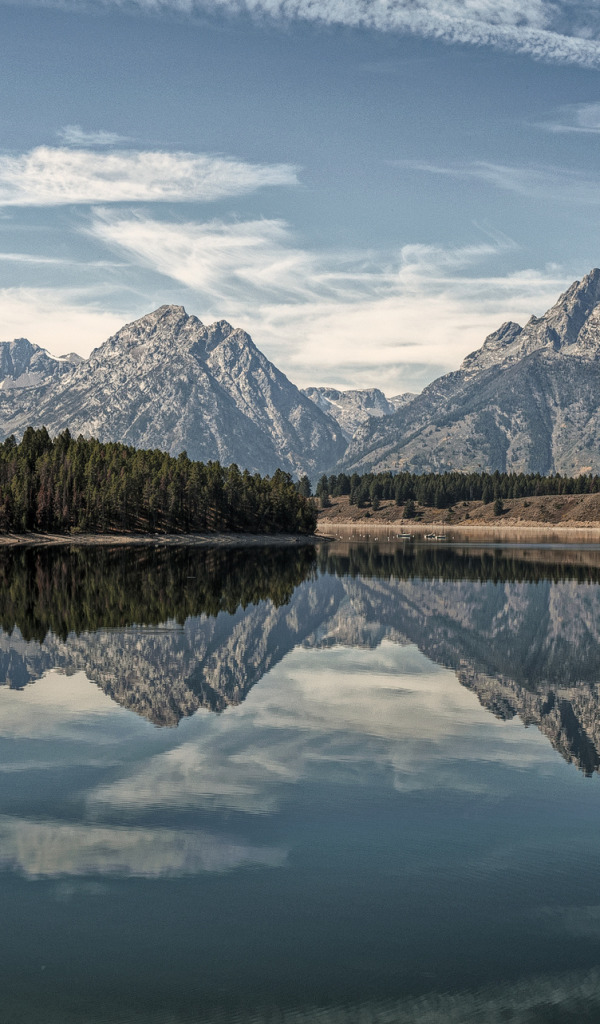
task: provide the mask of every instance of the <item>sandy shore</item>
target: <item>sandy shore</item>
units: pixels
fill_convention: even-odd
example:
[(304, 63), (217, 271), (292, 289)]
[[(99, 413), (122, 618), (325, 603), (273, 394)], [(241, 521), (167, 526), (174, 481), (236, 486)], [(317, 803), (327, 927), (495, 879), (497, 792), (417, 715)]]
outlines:
[(0, 546), (80, 546), (84, 547), (101, 546), (208, 547), (249, 547), (311, 545), (324, 539), (316, 536), (278, 534), (274, 535), (263, 535), (236, 533), (178, 534), (159, 535), (139, 534), (90, 534), (58, 535), (37, 533), (35, 534), (8, 534), (0, 535)]

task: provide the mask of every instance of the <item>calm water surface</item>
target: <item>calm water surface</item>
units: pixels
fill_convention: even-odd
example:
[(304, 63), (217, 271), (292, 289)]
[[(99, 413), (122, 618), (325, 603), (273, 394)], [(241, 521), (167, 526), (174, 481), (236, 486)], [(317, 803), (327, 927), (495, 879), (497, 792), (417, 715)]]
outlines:
[(171, 550), (15, 550), (0, 554), (0, 1021), (4, 1024), (243, 1024), (409, 1024), (599, 1021), (600, 1011), (600, 549), (338, 543), (312, 548), (233, 551)]

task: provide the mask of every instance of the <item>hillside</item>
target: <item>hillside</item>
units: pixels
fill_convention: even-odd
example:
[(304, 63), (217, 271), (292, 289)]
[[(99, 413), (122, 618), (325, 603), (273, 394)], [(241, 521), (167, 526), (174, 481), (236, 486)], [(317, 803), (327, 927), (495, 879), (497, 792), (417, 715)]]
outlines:
[(450, 526), (460, 526), (464, 528), (483, 526), (496, 530), (506, 527), (524, 526), (529, 527), (595, 527), (600, 529), (600, 494), (584, 494), (580, 495), (545, 495), (503, 500), (504, 511), (502, 515), (495, 515), (493, 502), (470, 501), (457, 503), (450, 509), (419, 507), (418, 518), (404, 519), (404, 506), (397, 506), (393, 500), (381, 500), (379, 509), (350, 505), (347, 496), (330, 498), (331, 506), (318, 512), (318, 531), (324, 533), (347, 524), (361, 526), (364, 530), (370, 527), (402, 525), (402, 530), (419, 532), (420, 528), (427, 525), (441, 527), (445, 533)]

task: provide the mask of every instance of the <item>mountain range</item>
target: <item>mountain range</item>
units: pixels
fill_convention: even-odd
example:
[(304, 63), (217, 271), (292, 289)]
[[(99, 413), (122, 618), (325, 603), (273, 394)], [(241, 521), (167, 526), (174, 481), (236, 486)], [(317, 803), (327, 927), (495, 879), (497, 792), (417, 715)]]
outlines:
[(267, 474), (281, 467), (296, 476), (333, 472), (478, 470), (576, 474), (600, 471), (600, 269), (575, 282), (542, 317), (531, 317), (526, 326), (505, 322), (455, 371), (438, 378), (417, 395), (411, 393), (388, 398), (377, 388), (347, 391), (324, 387), (298, 388), (259, 350), (246, 332), (222, 320), (207, 327), (180, 306), (164, 306), (121, 329), (84, 360), (73, 354), (58, 359), (25, 339), (0, 343), (0, 438), (21, 433), (28, 424), (46, 426), (52, 435), (64, 430), (147, 448), (160, 448), (174, 455), (184, 450), (194, 459), (215, 459)]

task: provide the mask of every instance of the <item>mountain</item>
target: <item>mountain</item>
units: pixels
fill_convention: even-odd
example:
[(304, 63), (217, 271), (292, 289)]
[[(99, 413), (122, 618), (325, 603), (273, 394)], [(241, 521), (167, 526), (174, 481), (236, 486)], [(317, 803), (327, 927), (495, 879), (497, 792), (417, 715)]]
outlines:
[[(280, 467), (292, 473), (313, 475), (339, 461), (347, 444), (338, 425), (295, 387), (257, 348), (248, 334), (223, 320), (207, 327), (180, 306), (164, 306), (124, 327), (77, 365), (49, 357), (45, 363), (40, 350), (24, 341), (0, 345), (0, 372), (4, 371), (0, 394), (0, 436), (21, 433), (26, 425), (45, 425), (53, 435), (67, 428), (74, 434), (92, 435), (104, 441), (118, 441), (144, 448), (160, 448), (174, 455), (186, 450), (191, 459), (215, 460), (268, 474)], [(27, 379), (34, 385), (17, 391), (11, 382)], [(20, 362), (15, 355), (24, 350)]]
[(486, 339), (482, 347), (465, 358), (459, 370), (438, 378), (407, 405), (383, 420), (369, 419), (352, 440), (340, 467), (347, 471), (409, 470), (414, 472), (443, 471), (453, 469), (577, 474), (581, 472), (600, 472), (600, 269), (594, 269), (581, 281), (575, 281), (542, 318), (531, 317), (525, 327), (508, 321)]
[(342, 391), (329, 387), (308, 387), (301, 392), (310, 399), (324, 412), (333, 418), (340, 426), (346, 439), (350, 441), (359, 427), (367, 423), (370, 417), (377, 418), (392, 415), (399, 408), (409, 403), (415, 395), (409, 393), (388, 399), (378, 388)]

